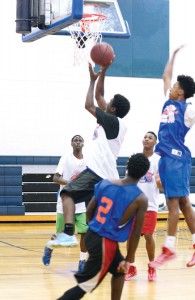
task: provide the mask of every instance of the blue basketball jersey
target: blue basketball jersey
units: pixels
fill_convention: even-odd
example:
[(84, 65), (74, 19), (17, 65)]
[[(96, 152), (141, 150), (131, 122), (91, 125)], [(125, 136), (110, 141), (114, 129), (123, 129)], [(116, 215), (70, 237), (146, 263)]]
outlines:
[(97, 203), (97, 208), (92, 220), (88, 223), (91, 230), (102, 236), (118, 242), (123, 242), (127, 240), (131, 231), (132, 226), (134, 219), (134, 214), (126, 224), (120, 225), (120, 221), (125, 211), (130, 204), (143, 192), (138, 188), (136, 184), (132, 184), (126, 185), (121, 186), (112, 184), (109, 180), (103, 180), (95, 185), (95, 200)]
[(169, 100), (165, 102), (162, 111), (161, 120), (158, 135), (159, 143), (156, 145), (155, 152), (162, 156), (168, 155), (170, 157), (181, 160), (185, 160), (191, 159), (191, 153), (189, 149), (184, 144), (186, 135), (190, 128), (187, 127), (184, 122), (184, 115), (188, 104), (184, 101), (175, 101)]

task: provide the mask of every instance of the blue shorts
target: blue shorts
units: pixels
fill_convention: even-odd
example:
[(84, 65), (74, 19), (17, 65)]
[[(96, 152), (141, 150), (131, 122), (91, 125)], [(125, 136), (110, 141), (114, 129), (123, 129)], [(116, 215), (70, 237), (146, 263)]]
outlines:
[(172, 157), (164, 156), (166, 157), (161, 157), (159, 161), (159, 174), (166, 198), (177, 197), (184, 197), (189, 195), (190, 193), (190, 184), (191, 166), (191, 162), (187, 161), (187, 162), (171, 158)]

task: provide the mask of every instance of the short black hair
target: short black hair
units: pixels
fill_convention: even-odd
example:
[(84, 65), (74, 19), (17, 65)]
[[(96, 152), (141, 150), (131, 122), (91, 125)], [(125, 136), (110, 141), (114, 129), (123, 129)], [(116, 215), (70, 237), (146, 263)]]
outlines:
[(84, 140), (82, 136), (78, 134), (77, 134), (73, 136), (71, 140), (71, 143), (74, 141), (75, 137), (80, 137), (83, 141), (84, 143)]
[(193, 96), (195, 92), (195, 83), (192, 77), (184, 75), (179, 75), (177, 78), (177, 80), (182, 90), (183, 88), (184, 94), (184, 98), (187, 99)]
[(148, 159), (145, 154), (141, 153), (135, 153), (137, 154), (133, 154), (129, 159), (127, 163), (127, 174), (131, 177), (135, 179), (139, 179), (146, 174), (149, 169), (150, 165), (150, 163)]
[(154, 135), (154, 136), (157, 141), (157, 135), (152, 131), (147, 131), (147, 133), (149, 133), (153, 135)]
[(114, 114), (118, 117), (122, 118), (126, 116), (130, 109), (130, 103), (128, 99), (123, 96), (119, 94), (115, 94), (117, 95), (114, 95), (112, 106), (116, 108), (116, 113)]

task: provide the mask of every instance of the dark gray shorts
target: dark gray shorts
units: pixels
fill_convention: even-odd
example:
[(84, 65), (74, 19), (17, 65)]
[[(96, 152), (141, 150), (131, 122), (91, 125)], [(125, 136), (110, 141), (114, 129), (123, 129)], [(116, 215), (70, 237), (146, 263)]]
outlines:
[(103, 179), (97, 175), (87, 168), (79, 174), (76, 178), (71, 181), (61, 190), (60, 195), (61, 197), (64, 193), (70, 195), (73, 199), (75, 203), (78, 203), (85, 202), (87, 206), (89, 201), (90, 201), (94, 194), (94, 188), (95, 184), (99, 182), (99, 181)]

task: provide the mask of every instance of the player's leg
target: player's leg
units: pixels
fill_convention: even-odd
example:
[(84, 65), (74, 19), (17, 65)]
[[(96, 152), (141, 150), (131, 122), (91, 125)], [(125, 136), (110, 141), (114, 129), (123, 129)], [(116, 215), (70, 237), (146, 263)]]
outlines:
[[(64, 226), (61, 232), (62, 233), (57, 234), (56, 238), (55, 239), (48, 242), (48, 246), (53, 247), (70, 247), (77, 246), (78, 242), (75, 235), (74, 234), (74, 221), (75, 209), (75, 205), (73, 200), (71, 196), (67, 195), (66, 191), (65, 193), (61, 192), (61, 195), (63, 207), (63, 212)], [(65, 224), (65, 220), (67, 220), (66, 222)], [(73, 219), (72, 217), (73, 214)]]
[[(192, 235), (192, 241), (194, 250), (195, 248), (195, 213), (190, 202), (189, 197), (185, 196), (187, 197), (182, 197), (180, 200), (180, 208), (185, 217), (186, 222), (190, 231)], [(184, 179), (185, 187), (188, 192), (188, 196), (190, 192), (190, 185), (191, 167), (191, 159), (190, 161), (185, 163), (184, 166)], [(187, 267), (191, 267), (195, 265), (195, 253), (194, 253), (191, 259), (187, 264)]]
[[(74, 218), (72, 222), (70, 223), (65, 223), (64, 215), (63, 213), (63, 217), (64, 227), (61, 232), (57, 234), (55, 239), (49, 241), (47, 244), (50, 247), (73, 247), (78, 245), (78, 242), (76, 237), (74, 234)], [(72, 214), (73, 210), (71, 207), (69, 210)], [(70, 203), (72, 201), (71, 197), (68, 196), (69, 199), (71, 199)], [(63, 194), (62, 197), (62, 202), (63, 200)]]
[(169, 212), (167, 231), (167, 236), (165, 240), (164, 246), (162, 248), (162, 253), (149, 265), (152, 267), (156, 267), (162, 264), (171, 259), (175, 258), (175, 249), (174, 251), (176, 236), (177, 226), (179, 218), (179, 200), (183, 191), (182, 174), (183, 176), (183, 162), (178, 161), (169, 157), (162, 157), (159, 162), (159, 170), (160, 178), (162, 178), (162, 182), (165, 195)]
[(152, 234), (144, 234), (144, 235), (146, 242), (146, 248), (148, 256), (149, 262), (152, 262), (154, 260), (155, 252), (155, 243), (154, 238)]
[[(125, 280), (128, 281), (132, 279), (135, 279), (137, 275), (137, 270), (135, 261), (135, 257), (136, 256), (132, 257), (132, 261), (130, 263), (129, 269), (127, 273), (125, 275)], [(126, 245), (127, 251), (128, 252), (129, 243), (132, 230), (133, 230), (133, 226), (134, 226), (133, 224), (132, 229), (130, 233), (129, 238)], [(134, 224), (135, 222), (135, 217), (134, 219)]]
[[(80, 250), (81, 252), (86, 254), (87, 252), (87, 250), (85, 244), (85, 233), (81, 233), (80, 236)], [(86, 256), (85, 259), (86, 261)]]
[(120, 274), (120, 276), (112, 276), (111, 281), (111, 300), (120, 300), (121, 298), (123, 288), (124, 284), (124, 276), (125, 278), (124, 274)]
[(125, 274), (123, 273), (119, 273), (117, 269), (119, 265), (124, 259), (124, 258), (120, 251), (119, 247), (117, 247), (116, 253), (114, 258), (109, 269), (107, 270), (112, 274), (111, 283), (111, 300), (120, 300), (121, 298), (123, 287), (124, 286)]
[[(177, 162), (178, 166), (179, 164), (178, 170), (176, 170), (176, 176), (175, 180), (179, 181), (180, 183), (178, 189), (180, 197), (179, 198), (179, 207), (178, 211), (180, 209), (184, 215), (187, 224), (189, 229), (192, 234), (192, 239), (194, 250), (195, 248), (195, 214), (193, 210), (188, 196), (190, 192), (190, 185), (191, 165), (191, 160), (189, 161), (181, 162)], [(195, 255), (194, 253), (191, 259), (187, 264), (188, 267), (195, 265)], [(180, 181), (179, 179), (180, 176)]]
[[(194, 250), (195, 248), (195, 213), (190, 202), (189, 197), (185, 197), (180, 199), (180, 208), (184, 216), (189, 229), (192, 235), (192, 240)], [(187, 264), (187, 267), (191, 267), (195, 265), (195, 253), (194, 253), (191, 259)]]
[(74, 226), (75, 204), (77, 203), (84, 202), (88, 203), (88, 201), (92, 198), (94, 191), (94, 185), (99, 182), (102, 178), (94, 173), (87, 169), (82, 172), (73, 180), (68, 183), (61, 192), (60, 195), (62, 199), (63, 204), (64, 220), (65, 223), (64, 232), (59, 234), (55, 240), (50, 244), (53, 246), (75, 246), (79, 244), (74, 233)]
[(169, 212), (169, 214), (167, 223), (167, 232), (168, 234), (165, 240), (164, 245), (162, 248), (162, 252), (154, 261), (149, 264), (149, 266), (154, 267), (156, 267), (163, 264), (168, 261), (175, 258), (176, 257), (175, 250), (175, 246), (177, 226), (179, 218), (179, 198), (169, 198), (171, 199), (167, 199), (167, 205)]
[(155, 267), (151, 267), (150, 264), (153, 260), (154, 262), (155, 252), (155, 242), (153, 237), (154, 236), (150, 234), (146, 234), (144, 235), (146, 242), (146, 248), (148, 256), (149, 261), (148, 266), (148, 281), (152, 281), (156, 280), (156, 269)]
[(157, 212), (155, 211), (147, 211), (145, 216), (143, 228), (142, 226), (142, 236), (143, 234), (146, 242), (146, 249), (148, 256), (149, 261), (148, 266), (148, 279), (149, 281), (153, 281), (156, 280), (156, 269), (155, 267), (151, 267), (150, 264), (154, 259), (155, 255), (155, 242), (153, 236), (156, 227), (157, 217)]
[[(167, 230), (168, 236), (175, 236), (177, 231), (177, 226), (179, 219), (179, 198), (170, 198), (168, 199), (167, 200), (167, 205), (169, 212), (168, 221), (168, 225)], [(175, 245), (171, 246), (173, 251), (174, 246)]]
[(75, 214), (75, 224), (77, 231), (78, 234), (80, 234), (80, 255), (78, 267), (78, 270), (81, 271), (83, 270), (86, 262), (87, 256), (87, 251), (84, 239), (85, 239), (85, 233), (87, 232), (88, 228), (87, 222), (86, 219), (86, 213), (77, 213), (79, 214)]
[(75, 299), (73, 300), (81, 299), (85, 293), (91, 293), (101, 282), (107, 273), (116, 251), (117, 247), (117, 243), (103, 238), (95, 233), (89, 229), (86, 234), (85, 240), (87, 249), (89, 256), (86, 262), (85, 266), (83, 270), (78, 272), (74, 275), (78, 283), (79, 287), (77, 286), (73, 288), (68, 290), (59, 300), (68, 300)]
[[(53, 251), (53, 247), (52, 249), (51, 246), (48, 245), (48, 242), (44, 249), (44, 253), (42, 259), (44, 265), (48, 266), (50, 263)], [(56, 216), (56, 232), (57, 234), (63, 231), (64, 225), (64, 219), (63, 214), (59, 213), (57, 213)], [(53, 235), (51, 238), (51, 240), (55, 239), (56, 235)]]

